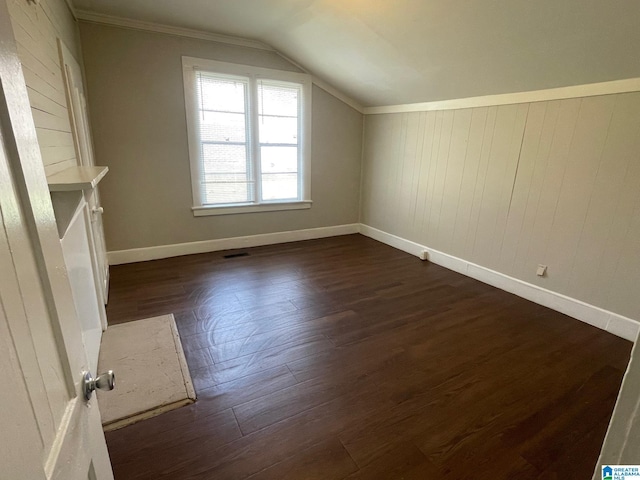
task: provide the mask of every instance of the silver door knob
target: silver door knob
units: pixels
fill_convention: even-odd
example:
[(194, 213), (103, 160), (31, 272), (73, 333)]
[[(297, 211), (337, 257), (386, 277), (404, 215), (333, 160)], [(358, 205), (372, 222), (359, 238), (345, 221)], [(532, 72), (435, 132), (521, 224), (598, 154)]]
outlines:
[(104, 212), (104, 208), (102, 207), (93, 207), (92, 210), (93, 213), (96, 214), (103, 214)]
[(86, 401), (91, 398), (93, 392), (97, 389), (108, 391), (115, 389), (115, 376), (114, 371), (110, 370), (105, 373), (100, 374), (95, 380), (90, 372), (85, 372), (83, 382), (83, 390)]

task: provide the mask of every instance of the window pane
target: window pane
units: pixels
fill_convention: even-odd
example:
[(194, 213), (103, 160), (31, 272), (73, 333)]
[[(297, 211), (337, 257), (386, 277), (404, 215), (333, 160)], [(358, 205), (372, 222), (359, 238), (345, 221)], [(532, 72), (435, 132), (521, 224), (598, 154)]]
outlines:
[(297, 147), (285, 147), (261, 146), (261, 171), (264, 173), (296, 173), (298, 169), (298, 151)]
[(216, 204), (239, 203), (245, 203), (251, 201), (250, 195), (252, 190), (247, 182), (225, 182), (223, 183), (207, 183), (203, 185), (203, 204)]
[(198, 108), (202, 110), (207, 110), (242, 113), (245, 113), (245, 103), (247, 83), (240, 80), (226, 79), (208, 75), (202, 72), (197, 72), (197, 78)]
[(284, 174), (262, 174), (262, 200), (266, 201), (273, 200), (294, 200), (298, 199), (298, 179), (296, 173), (288, 173)]
[(259, 131), (260, 143), (265, 144), (298, 144), (298, 123), (297, 118), (267, 116), (261, 115), (259, 118)]
[(204, 173), (244, 173), (246, 176), (247, 168), (246, 145), (228, 145), (202, 144), (202, 164)]
[(203, 204), (221, 204), (244, 203), (251, 201), (254, 189), (249, 181), (251, 177), (247, 146), (246, 120), (248, 81), (217, 77), (216, 75), (199, 72), (197, 78), (199, 136), (201, 152), (200, 158), (202, 167), (201, 190)]
[[(264, 81), (259, 81), (258, 88), (259, 138), (260, 142), (262, 181), (262, 200), (266, 201), (281, 200), (295, 200), (299, 199), (298, 172), (298, 146), (299, 138), (298, 123), (300, 92), (300, 86), (274, 85)], [(268, 146), (268, 144), (281, 144), (278, 146)], [(293, 145), (291, 147), (281, 146), (283, 144)]]
[(243, 203), (252, 201), (253, 189), (250, 181), (250, 170), (247, 160), (246, 145), (202, 144), (202, 163), (203, 167), (202, 176), (203, 187), (202, 192), (204, 204), (217, 204)]
[(244, 143), (246, 140), (246, 127), (244, 114), (201, 111), (199, 116), (200, 124), (200, 140), (203, 142), (209, 141), (222, 142), (240, 142)]
[(258, 86), (259, 114), (273, 115), (282, 116), (297, 117), (299, 108), (299, 86), (294, 86), (290, 87), (277, 85), (270, 85), (262, 81), (258, 81)]

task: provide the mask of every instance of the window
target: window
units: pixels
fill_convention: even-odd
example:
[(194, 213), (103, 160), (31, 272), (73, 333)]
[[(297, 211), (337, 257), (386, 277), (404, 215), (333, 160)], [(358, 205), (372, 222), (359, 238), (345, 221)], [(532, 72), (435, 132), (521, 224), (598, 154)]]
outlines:
[(310, 208), (310, 110), (311, 104), (310, 77), (304, 74), (183, 57), (186, 109), (194, 207), (194, 216), (306, 208)]

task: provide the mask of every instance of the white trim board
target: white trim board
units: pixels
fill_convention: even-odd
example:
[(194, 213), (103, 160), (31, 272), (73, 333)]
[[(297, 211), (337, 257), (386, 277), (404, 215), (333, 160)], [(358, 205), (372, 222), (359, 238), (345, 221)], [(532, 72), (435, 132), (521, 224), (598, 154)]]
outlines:
[(360, 224), (349, 224), (291, 231), (269, 233), (249, 236), (235, 237), (177, 244), (147, 247), (108, 252), (109, 265), (116, 265), (194, 254), (233, 249), (245, 248), (329, 237), (359, 233)]
[(432, 111), (437, 110), (447, 110), (527, 103), (574, 98), (634, 92), (640, 91), (640, 78), (626, 79), (597, 83), (562, 87), (542, 90), (501, 94), (429, 102), (409, 104), (369, 107), (364, 108), (364, 115), (379, 114)]
[(271, 46), (259, 41), (232, 36), (212, 33), (200, 30), (185, 28), (121, 17), (81, 10), (76, 10), (76, 19), (92, 23), (103, 24), (126, 28), (166, 34), (203, 40), (269, 51), (275, 51)]
[(531, 301), (572, 317), (623, 338), (635, 342), (640, 330), (640, 322), (569, 297), (520, 280), (490, 269), (433, 249), (366, 225), (360, 224), (360, 233), (366, 236), (423, 259), (427, 259), (431, 262), (511, 293)]

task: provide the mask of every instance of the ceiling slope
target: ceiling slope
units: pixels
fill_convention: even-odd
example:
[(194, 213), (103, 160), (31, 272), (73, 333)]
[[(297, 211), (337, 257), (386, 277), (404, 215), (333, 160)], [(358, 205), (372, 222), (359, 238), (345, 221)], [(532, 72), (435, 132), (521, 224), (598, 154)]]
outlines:
[(640, 2), (629, 0), (473, 0), (229, 0), (72, 0), (78, 10), (246, 38), (266, 43), (365, 106), (393, 105), (525, 91), (640, 77)]

